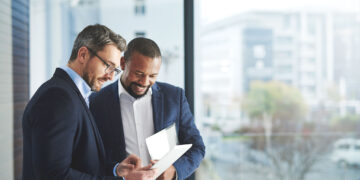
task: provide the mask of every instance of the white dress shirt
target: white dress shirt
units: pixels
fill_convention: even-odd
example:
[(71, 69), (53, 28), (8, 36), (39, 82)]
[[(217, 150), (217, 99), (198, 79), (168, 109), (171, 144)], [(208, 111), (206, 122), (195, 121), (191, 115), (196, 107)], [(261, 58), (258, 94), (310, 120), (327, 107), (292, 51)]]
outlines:
[(131, 96), (125, 89), (122, 85), (121, 81), (119, 80), (118, 88), (120, 103), (120, 109), (123, 127), (126, 149), (127, 154), (134, 154), (141, 158), (142, 162), (142, 166), (148, 165), (151, 159), (146, 144), (145, 139), (150, 136), (154, 134), (153, 110), (151, 100), (152, 91), (151, 88), (148, 91), (143, 97), (137, 99)]

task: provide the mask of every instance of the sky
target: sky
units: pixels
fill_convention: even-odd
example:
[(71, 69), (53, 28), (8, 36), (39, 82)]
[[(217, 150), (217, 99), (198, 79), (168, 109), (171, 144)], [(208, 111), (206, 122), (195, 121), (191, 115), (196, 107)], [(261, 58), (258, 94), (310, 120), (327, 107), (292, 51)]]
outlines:
[(240, 0), (199, 0), (199, 4), (200, 18), (203, 23), (208, 23), (212, 22), (228, 17), (241, 13), (251, 11), (257, 10), (276, 11), (291, 11), (300, 10), (323, 11), (329, 11), (352, 12), (360, 12), (360, 0), (246, 0), (248, 1)]

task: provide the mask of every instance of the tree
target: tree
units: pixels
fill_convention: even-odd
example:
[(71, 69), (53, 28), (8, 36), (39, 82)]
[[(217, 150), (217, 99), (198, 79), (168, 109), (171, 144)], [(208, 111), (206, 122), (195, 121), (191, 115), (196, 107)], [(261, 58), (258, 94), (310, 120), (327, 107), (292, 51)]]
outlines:
[(356, 114), (349, 114), (345, 116), (336, 116), (331, 119), (331, 126), (332, 130), (339, 132), (348, 133), (356, 133), (360, 127), (360, 115)]
[[(300, 92), (295, 88), (280, 82), (273, 81), (271, 82), (264, 82), (256, 81), (251, 84), (250, 89), (243, 101), (243, 108), (251, 120), (262, 122), (264, 130), (266, 147), (264, 153), (268, 159), (268, 166), (272, 171), (273, 175), (282, 180), (301, 180), (305, 179), (306, 174), (311, 171), (313, 167), (330, 144), (330, 140), (312, 136), (308, 133), (303, 133), (303, 120), (307, 112), (307, 108), (302, 97)], [(258, 137), (264, 137), (259, 135), (254, 141), (264, 142)], [(255, 146), (253, 150), (263, 150)]]
[(267, 150), (271, 149), (271, 137), (273, 126), (275, 124), (277, 128), (286, 129), (280, 127), (283, 126), (287, 127), (287, 125), (291, 124), (291, 121), (302, 119), (306, 113), (306, 106), (304, 102), (301, 93), (297, 89), (280, 82), (275, 81), (267, 82), (256, 81), (251, 83), (250, 90), (245, 97), (244, 101), (243, 108), (250, 118), (253, 119), (261, 120), (265, 131), (266, 141), (266, 146)]

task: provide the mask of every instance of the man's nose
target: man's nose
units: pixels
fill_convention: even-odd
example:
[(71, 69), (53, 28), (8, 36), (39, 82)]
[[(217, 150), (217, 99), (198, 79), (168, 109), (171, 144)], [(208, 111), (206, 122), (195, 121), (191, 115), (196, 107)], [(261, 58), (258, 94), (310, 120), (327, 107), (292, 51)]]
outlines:
[(145, 76), (141, 77), (141, 78), (139, 82), (139, 84), (141, 84), (143, 86), (148, 86), (150, 84), (149, 77), (148, 76)]
[(113, 80), (115, 72), (110, 72), (112, 73), (106, 73), (105, 76), (107, 80)]

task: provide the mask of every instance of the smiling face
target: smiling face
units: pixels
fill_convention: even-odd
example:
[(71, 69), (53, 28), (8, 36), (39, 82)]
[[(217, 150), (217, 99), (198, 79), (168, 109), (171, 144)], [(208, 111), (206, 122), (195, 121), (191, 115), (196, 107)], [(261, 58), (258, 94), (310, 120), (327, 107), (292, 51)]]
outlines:
[(127, 61), (123, 57), (121, 60), (121, 69), (124, 71), (121, 77), (121, 82), (124, 87), (130, 95), (131, 95), (135, 98), (139, 98), (145, 95), (149, 89), (155, 82), (159, 72), (161, 64), (161, 58), (159, 57), (153, 58), (145, 56), (135, 51)]
[[(105, 73), (105, 69), (107, 68), (106, 64), (101, 61), (97, 56), (93, 55), (92, 54), (87, 62), (83, 71), (83, 78), (91, 88), (92, 91), (99, 91), (101, 88), (104, 82), (109, 81), (107, 80), (112, 80), (114, 76), (114, 72), (110, 74), (109, 73)], [(111, 45), (106, 45), (103, 49), (103, 50), (96, 52), (99, 57), (100, 57), (107, 62), (106, 63), (110, 65), (115, 67), (119, 67), (120, 64), (121, 52), (115, 45), (109, 44)], [(90, 50), (88, 54), (91, 54)]]

